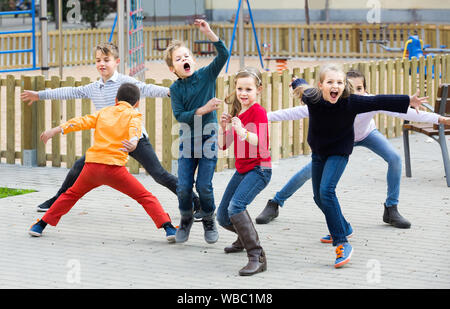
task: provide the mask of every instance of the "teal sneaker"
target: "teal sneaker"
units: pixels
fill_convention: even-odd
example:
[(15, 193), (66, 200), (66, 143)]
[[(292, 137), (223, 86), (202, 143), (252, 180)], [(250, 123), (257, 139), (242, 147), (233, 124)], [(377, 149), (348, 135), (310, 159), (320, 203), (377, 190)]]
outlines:
[(349, 262), (353, 252), (353, 250), (352, 246), (348, 243), (345, 243), (338, 245), (335, 251), (336, 253), (335, 268), (339, 268), (343, 266)]

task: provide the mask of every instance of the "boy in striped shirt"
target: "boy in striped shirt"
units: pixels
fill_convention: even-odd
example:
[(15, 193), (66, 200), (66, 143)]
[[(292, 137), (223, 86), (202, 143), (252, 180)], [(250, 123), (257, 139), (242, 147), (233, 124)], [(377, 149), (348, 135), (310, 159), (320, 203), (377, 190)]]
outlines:
[[(96, 68), (99, 73), (101, 78), (96, 81), (84, 86), (74, 87), (65, 87), (40, 91), (24, 91), (21, 95), (22, 100), (31, 104), (35, 101), (40, 100), (53, 99), (60, 99), (64, 100), (78, 98), (87, 98), (91, 99), (96, 109), (99, 110), (105, 107), (114, 105), (118, 88), (125, 83), (131, 83), (136, 85), (140, 89), (141, 96), (148, 97), (169, 97), (169, 88), (158, 86), (141, 82), (131, 77), (117, 72), (117, 68), (120, 62), (117, 46), (111, 43), (102, 43), (95, 48), (96, 64)], [(136, 146), (125, 142), (124, 146), (132, 157), (137, 160), (154, 179), (158, 183), (166, 187), (176, 195), (176, 192), (178, 179), (163, 168), (152, 146), (149, 141), (147, 132), (143, 126), (141, 136)], [(59, 196), (72, 186), (83, 168), (85, 160), (84, 154), (80, 159), (76, 161), (70, 170), (57, 194), (37, 207), (37, 211), (46, 212)], [(194, 209), (200, 209), (198, 197), (194, 192)]]

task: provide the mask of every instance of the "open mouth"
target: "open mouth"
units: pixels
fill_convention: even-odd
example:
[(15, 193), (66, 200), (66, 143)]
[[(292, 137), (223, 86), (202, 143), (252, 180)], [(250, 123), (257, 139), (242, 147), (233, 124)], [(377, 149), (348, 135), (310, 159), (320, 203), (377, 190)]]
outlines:
[(191, 68), (189, 63), (185, 63), (183, 66), (184, 70), (187, 72), (189, 72)]
[(336, 91), (331, 91), (330, 93), (330, 97), (333, 99), (337, 99), (338, 95), (338, 92)]

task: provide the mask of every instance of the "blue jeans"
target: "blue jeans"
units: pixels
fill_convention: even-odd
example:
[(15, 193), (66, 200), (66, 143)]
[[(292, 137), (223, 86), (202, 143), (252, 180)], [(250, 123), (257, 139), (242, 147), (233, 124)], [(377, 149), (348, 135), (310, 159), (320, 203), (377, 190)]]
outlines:
[(195, 181), (196, 189), (199, 197), (201, 210), (206, 216), (214, 213), (215, 209), (214, 195), (213, 190), (212, 181), (217, 161), (217, 135), (203, 135), (202, 137), (196, 138), (191, 138), (180, 142), (180, 156), (178, 160), (178, 175), (177, 194), (179, 202), (179, 209), (182, 216), (192, 215), (193, 209), (193, 204), (192, 202), (195, 170), (197, 170), (197, 178)]
[(387, 207), (398, 204), (402, 167), (401, 157), (400, 156), (395, 149), (389, 142), (386, 137), (382, 135), (379, 131), (375, 129), (363, 140), (355, 143), (355, 146), (362, 146), (367, 148), (371, 150), (375, 153), (380, 156), (388, 163), (387, 180), (387, 198), (385, 203)]
[(228, 226), (232, 225), (230, 218), (232, 216), (246, 210), (247, 207), (254, 199), (268, 184), (271, 178), (272, 172), (271, 168), (264, 168), (257, 166), (243, 175), (236, 171), (229, 182), (223, 196), (217, 212), (217, 217), (218, 223), (222, 226)]
[[(385, 203), (387, 207), (394, 205), (398, 205), (402, 167), (401, 157), (387, 139), (379, 131), (375, 129), (364, 139), (354, 144), (354, 146), (364, 146), (383, 158), (388, 163), (387, 180), (387, 197)], [(281, 190), (277, 192), (273, 200), (281, 206), (283, 206), (285, 201), (295, 193), (305, 182), (311, 178), (311, 163), (309, 163), (295, 174)]]
[(313, 153), (312, 156), (312, 180), (314, 200), (317, 205), (325, 215), (327, 225), (335, 247), (338, 244), (347, 242), (346, 235), (351, 234), (352, 230), (350, 225), (345, 219), (342, 213), (340, 205), (335, 192), (337, 184), (343, 173), (348, 162), (348, 156), (323, 156)]

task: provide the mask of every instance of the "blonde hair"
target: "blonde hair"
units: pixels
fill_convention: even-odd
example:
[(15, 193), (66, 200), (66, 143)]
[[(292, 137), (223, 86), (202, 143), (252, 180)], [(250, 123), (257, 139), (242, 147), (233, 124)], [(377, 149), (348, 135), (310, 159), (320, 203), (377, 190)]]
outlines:
[[(234, 79), (234, 89), (235, 89), (237, 80), (240, 78), (251, 77), (254, 79), (256, 87), (258, 88), (258, 87), (262, 86), (262, 76), (260, 72), (257, 68), (251, 67), (245, 67), (245, 68), (237, 72)], [(236, 91), (234, 90), (233, 92), (224, 99), (227, 104), (231, 104), (231, 115), (232, 117), (237, 116), (240, 112), (242, 108), (242, 107), (236, 96)]]
[(323, 96), (322, 92), (319, 87), (319, 83), (323, 83), (325, 79), (326, 75), (329, 71), (334, 71), (340, 73), (344, 76), (344, 84), (345, 82), (344, 90), (341, 97), (344, 98), (348, 98), (351, 94), (355, 92), (352, 86), (348, 81), (345, 73), (343, 69), (340, 65), (333, 63), (321, 66), (319, 72), (319, 77), (314, 87), (307, 84), (303, 84), (298, 86), (293, 92), (294, 96), (295, 96), (301, 99), (304, 94), (305, 90), (310, 89), (312, 90), (307, 92), (308, 97), (311, 98), (313, 103), (317, 103)]
[[(170, 43), (164, 51), (163, 56), (163, 58), (166, 63), (169, 67), (169, 68), (173, 67), (173, 52), (177, 49), (181, 47), (186, 47), (185, 43), (182, 41), (178, 40), (174, 40), (170, 42)], [(189, 53), (192, 55), (191, 51), (189, 49)]]
[(114, 43), (110, 42), (105, 42), (101, 43), (94, 48), (94, 53), (96, 54), (97, 51), (99, 51), (104, 55), (109, 56), (107, 55), (111, 55), (115, 58), (118, 59), (119, 57), (119, 52), (118, 48)]

